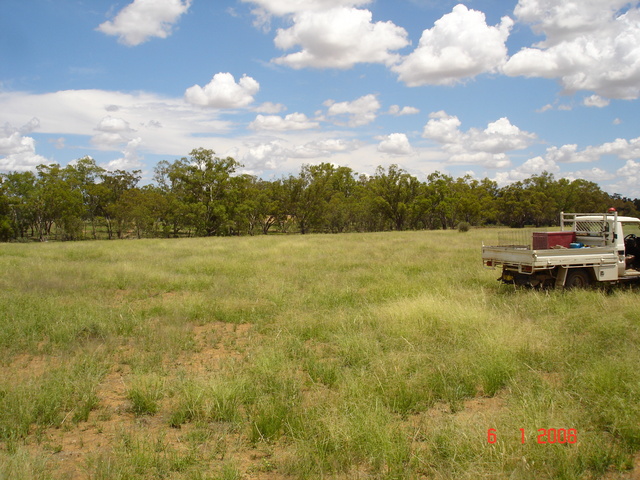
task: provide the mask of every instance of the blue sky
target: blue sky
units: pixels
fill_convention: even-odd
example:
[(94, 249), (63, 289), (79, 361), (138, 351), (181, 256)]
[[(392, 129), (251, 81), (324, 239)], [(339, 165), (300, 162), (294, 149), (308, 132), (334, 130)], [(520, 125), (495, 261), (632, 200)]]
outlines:
[(640, 1), (613, 0), (265, 0), (1, 0), (0, 5), (0, 172), (29, 170), (42, 163), (66, 164), (89, 154), (105, 169), (139, 169), (148, 183), (158, 161), (179, 159), (196, 147), (212, 148), (218, 156), (232, 156), (244, 165), (242, 171), (268, 179), (298, 172), (302, 164), (329, 162), (371, 175), (379, 165), (397, 164), (420, 179), (437, 170), (457, 177), (467, 174), (495, 179), (501, 186), (547, 170), (559, 178), (594, 180), (607, 192), (640, 198)]

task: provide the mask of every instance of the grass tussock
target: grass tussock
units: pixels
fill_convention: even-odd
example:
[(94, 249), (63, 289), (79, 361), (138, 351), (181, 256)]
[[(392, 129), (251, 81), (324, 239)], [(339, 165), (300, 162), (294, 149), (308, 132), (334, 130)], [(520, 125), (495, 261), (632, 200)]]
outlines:
[[(520, 290), (498, 285), (496, 272), (482, 269), (478, 251), (482, 239), (495, 233), (474, 229), (461, 235), (455, 231), (167, 240), (0, 246), (0, 424), (0, 478), (69, 478), (68, 464), (55, 455), (73, 448), (77, 478), (169, 478), (186, 479), (296, 478), (456, 479), (488, 478), (555, 479), (628, 478), (640, 447), (640, 316), (637, 311), (638, 288), (622, 287), (569, 292)], [(576, 430), (577, 442), (538, 442), (541, 430)], [(488, 429), (495, 429), (495, 442), (489, 442)]]

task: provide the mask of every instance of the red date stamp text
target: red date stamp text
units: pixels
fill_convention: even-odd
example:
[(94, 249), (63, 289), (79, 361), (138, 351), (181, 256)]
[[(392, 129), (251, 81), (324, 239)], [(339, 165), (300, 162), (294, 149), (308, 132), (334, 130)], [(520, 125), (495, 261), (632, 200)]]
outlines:
[[(575, 444), (578, 440), (578, 434), (575, 428), (566, 429), (564, 428), (541, 428), (537, 430), (537, 444)], [(487, 434), (487, 440), (489, 444), (493, 444), (497, 442), (498, 438), (498, 434), (496, 428), (489, 428)], [(521, 438), (521, 442), (522, 444), (526, 443), (525, 428), (520, 428)]]

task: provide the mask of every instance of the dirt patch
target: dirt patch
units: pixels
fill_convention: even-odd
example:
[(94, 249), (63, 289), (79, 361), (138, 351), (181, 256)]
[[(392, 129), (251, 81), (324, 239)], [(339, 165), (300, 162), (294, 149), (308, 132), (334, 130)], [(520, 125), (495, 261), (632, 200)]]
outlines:
[(219, 370), (222, 363), (231, 360), (241, 360), (245, 355), (253, 334), (251, 324), (232, 324), (220, 322), (214, 322), (195, 326), (193, 330), (195, 346), (194, 352), (187, 352), (180, 356), (172, 366), (178, 365), (190, 372), (202, 374)]
[[(223, 464), (233, 465), (248, 479), (278, 480), (286, 478), (273, 471), (274, 447), (253, 448), (245, 444), (243, 432), (226, 430), (224, 425), (199, 426), (187, 424), (179, 428), (170, 428), (168, 419), (172, 398), (163, 398), (157, 415), (149, 416), (134, 416), (127, 394), (133, 373), (129, 360), (137, 354), (131, 345), (118, 346), (113, 356), (117, 360), (95, 390), (100, 405), (91, 412), (87, 421), (79, 424), (64, 421), (61, 427), (41, 430), (25, 439), (25, 448), (33, 455), (47, 458), (48, 468), (54, 477), (72, 480), (86, 480), (96, 473), (91, 463), (117, 454), (118, 445), (129, 437), (140, 442), (157, 442), (179, 455), (189, 455), (188, 449), (200, 444), (192, 438), (204, 437), (199, 448), (204, 452), (215, 452), (205, 456), (211, 472), (217, 472)], [(191, 374), (202, 375), (221, 369), (223, 361), (242, 361), (254, 335), (251, 324), (233, 324), (214, 322), (192, 327), (195, 347), (176, 358), (162, 360), (173, 369), (177, 366)], [(25, 355), (18, 355), (5, 367), (0, 368), (0, 376), (23, 379), (43, 375), (56, 364), (56, 359), (46, 355)]]
[(627, 472), (610, 472), (606, 474), (602, 477), (602, 480), (640, 480), (640, 452), (634, 456), (633, 461), (633, 469)]
[(53, 368), (61, 364), (58, 358), (47, 355), (18, 354), (5, 366), (0, 367), (0, 377), (6, 380), (16, 379), (35, 378), (39, 377)]
[[(129, 372), (128, 365), (116, 365), (102, 380), (95, 391), (99, 401), (99, 407), (91, 412), (87, 421), (77, 424), (63, 421), (61, 427), (46, 429), (26, 439), (27, 448), (33, 455), (48, 455), (48, 464), (55, 477), (73, 480), (82, 480), (88, 478), (87, 460), (90, 455), (97, 455), (111, 451), (116, 440), (124, 430), (135, 424), (136, 420), (130, 409), (130, 405), (126, 397), (126, 386), (124, 380)], [(44, 372), (52, 367), (50, 362), (36, 358), (27, 363), (29, 370)], [(16, 359), (19, 365), (22, 359)]]
[(438, 418), (452, 415), (459, 422), (473, 422), (477, 416), (489, 416), (502, 409), (505, 405), (504, 399), (499, 395), (491, 397), (474, 397), (461, 402), (460, 406), (453, 411), (450, 403), (438, 402), (425, 412), (425, 416), (432, 418)]
[(471, 421), (477, 416), (487, 416), (492, 415), (505, 407), (504, 399), (500, 396), (497, 395), (492, 397), (478, 397), (466, 400), (463, 405), (465, 406), (460, 411), (456, 412), (456, 416), (462, 421)]

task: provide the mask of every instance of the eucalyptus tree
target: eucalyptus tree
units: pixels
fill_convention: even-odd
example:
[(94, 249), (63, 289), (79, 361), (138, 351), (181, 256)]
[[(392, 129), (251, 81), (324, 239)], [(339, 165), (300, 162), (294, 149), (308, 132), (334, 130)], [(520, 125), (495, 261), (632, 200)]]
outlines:
[(303, 165), (297, 176), (291, 175), (280, 182), (279, 187), (283, 198), (282, 207), (288, 216), (294, 219), (301, 233), (316, 232), (345, 231), (353, 221), (350, 211), (357, 191), (357, 182), (351, 169), (347, 167), (337, 167), (329, 163), (321, 163), (316, 165)]
[(93, 158), (85, 156), (67, 165), (63, 171), (64, 176), (69, 186), (72, 190), (76, 190), (81, 193), (83, 205), (82, 220), (89, 222), (91, 229), (91, 235), (95, 240), (97, 237), (97, 232), (98, 220), (102, 215), (103, 206), (100, 200), (107, 195), (102, 190), (106, 187), (101, 184), (101, 178), (106, 172), (104, 168), (98, 166)]
[(115, 204), (115, 216), (116, 224), (120, 226), (118, 230), (120, 239), (126, 230), (132, 230), (138, 238), (158, 236), (159, 233), (164, 233), (164, 229), (160, 228), (162, 224), (162, 216), (166, 209), (166, 198), (157, 186), (147, 185), (141, 188), (135, 187), (125, 190)]
[(129, 172), (122, 170), (115, 170), (113, 171), (105, 171), (100, 174), (101, 183), (96, 192), (99, 209), (103, 216), (107, 230), (109, 239), (113, 238), (115, 233), (119, 239), (123, 237), (128, 226), (127, 223), (128, 213), (126, 209), (130, 208), (130, 203), (121, 201), (121, 199), (125, 193), (136, 187), (141, 178), (139, 169)]
[(52, 232), (54, 224), (62, 230), (62, 238), (68, 240), (79, 239), (82, 229), (83, 200), (80, 192), (72, 188), (66, 177), (62, 168), (57, 164), (36, 166), (37, 176), (33, 198), (33, 206), (34, 222), (39, 240), (44, 241), (48, 239)]
[(564, 185), (563, 190), (567, 191), (565, 203), (561, 205), (561, 211), (582, 213), (597, 212), (602, 212), (609, 208), (610, 196), (601, 189), (596, 183), (582, 179), (576, 179), (570, 182), (562, 178), (559, 182)]
[(425, 196), (427, 200), (427, 207), (426, 214), (431, 228), (440, 228), (445, 229), (455, 226), (455, 222), (457, 218), (458, 198), (459, 192), (454, 188), (455, 182), (452, 177), (437, 171), (427, 176), (426, 191)]
[(352, 230), (357, 228), (358, 220), (358, 208), (364, 192), (361, 185), (356, 177), (357, 175), (350, 167), (335, 167), (329, 179), (331, 194), (326, 203), (324, 216), (326, 228), (333, 233), (338, 233)]
[(31, 230), (32, 236), (35, 230), (34, 201), (34, 197), (36, 188), (36, 177), (34, 173), (30, 171), (23, 172), (11, 172), (1, 175), (2, 179), (2, 189), (7, 202), (9, 213), (9, 222), (13, 230), (13, 234), (12, 238), (26, 238)]
[[(500, 191), (498, 199), (499, 216), (500, 222), (508, 226), (521, 228), (527, 225), (532, 225), (536, 226), (545, 225), (542, 221), (545, 217), (549, 207), (549, 200), (542, 191), (531, 188), (531, 184), (525, 184), (522, 180), (503, 187)], [(549, 223), (555, 223), (555, 220)]]
[(257, 233), (268, 234), (269, 230), (277, 223), (282, 214), (281, 201), (281, 197), (279, 189), (280, 185), (279, 181), (272, 182), (263, 180), (251, 175), (239, 175), (236, 180), (238, 188), (239, 201), (236, 210), (235, 230), (239, 233), (245, 231), (250, 235), (254, 235)]
[(558, 215), (560, 210), (558, 202), (559, 195), (558, 194), (560, 188), (552, 173), (545, 171), (540, 174), (533, 175), (523, 181), (523, 187), (527, 194), (525, 198), (529, 207), (529, 214), (531, 218), (531, 224), (536, 226), (551, 225), (556, 224), (558, 220)]
[(0, 241), (8, 241), (14, 237), (15, 233), (11, 219), (11, 210), (8, 197), (5, 193), (3, 178), (0, 176)]
[(393, 163), (386, 171), (381, 165), (377, 169), (375, 175), (371, 178), (367, 186), (372, 199), (372, 208), (382, 216), (393, 230), (404, 230), (408, 224), (410, 219), (416, 213), (417, 201), (421, 194), (421, 181)]
[(497, 208), (496, 201), (498, 193), (498, 188), (497, 183), (488, 179), (478, 180), (468, 175), (456, 179), (451, 185), (454, 206), (453, 210), (454, 214), (450, 219), (450, 226), (454, 226), (461, 221), (466, 222), (472, 225), (479, 225), (487, 223), (495, 223), (497, 219)]
[(154, 180), (157, 187), (160, 191), (165, 199), (164, 210), (161, 214), (161, 222), (164, 235), (178, 237), (181, 233), (186, 232), (189, 236), (196, 223), (196, 210), (193, 204), (188, 202), (189, 198), (186, 189), (186, 184), (181, 180), (184, 175), (183, 171), (184, 165), (179, 159), (172, 163), (163, 160), (158, 163), (154, 169)]
[(180, 201), (190, 205), (197, 233), (208, 236), (228, 233), (230, 217), (237, 201), (236, 191), (237, 183), (233, 178), (233, 174), (242, 165), (231, 157), (222, 158), (216, 157), (213, 150), (199, 148), (191, 151), (189, 157), (184, 157), (171, 164), (164, 164), (162, 170), (156, 175), (169, 180), (172, 192), (176, 194)]
[(319, 230), (328, 194), (329, 184), (328, 179), (333, 168), (329, 163), (319, 165), (303, 165), (297, 176), (290, 175), (281, 182), (284, 195), (284, 205), (286, 213), (295, 220), (301, 234), (309, 233), (312, 229)]

